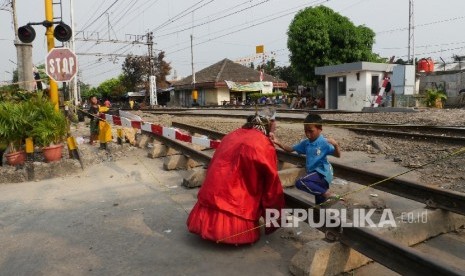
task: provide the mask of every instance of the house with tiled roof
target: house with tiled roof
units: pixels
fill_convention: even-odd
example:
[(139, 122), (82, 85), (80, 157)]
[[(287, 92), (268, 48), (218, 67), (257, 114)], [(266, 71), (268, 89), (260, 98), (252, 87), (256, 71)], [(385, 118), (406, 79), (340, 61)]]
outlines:
[[(248, 94), (257, 92), (268, 93), (287, 88), (287, 82), (267, 74), (262, 74), (262, 80), (260, 80), (261, 76), (260, 72), (251, 68), (234, 62), (228, 59), (224, 59), (195, 73), (195, 85), (191, 75), (179, 81), (174, 84), (174, 92), (171, 93), (170, 105), (177, 106), (192, 106), (193, 101), (192, 98), (193, 90), (197, 90), (197, 103), (202, 106), (207, 105), (221, 105), (236, 100), (238, 101), (245, 100)], [(233, 84), (237, 84), (236, 86), (232, 87)]]

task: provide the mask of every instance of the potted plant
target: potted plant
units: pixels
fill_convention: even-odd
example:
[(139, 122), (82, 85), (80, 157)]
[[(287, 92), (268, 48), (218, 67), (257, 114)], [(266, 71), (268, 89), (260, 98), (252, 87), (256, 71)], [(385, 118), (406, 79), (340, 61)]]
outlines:
[(26, 135), (26, 127), (28, 120), (27, 116), (22, 105), (11, 102), (0, 102), (0, 143), (4, 145), (8, 145), (9, 151), (6, 155), (7, 162), (11, 165), (18, 165), (23, 164), (26, 158), (25, 152), (21, 150), (22, 143)]
[(36, 144), (42, 147), (42, 151), (46, 162), (51, 162), (61, 160), (64, 139), (67, 133), (68, 127), (67, 121), (64, 115), (60, 112), (55, 110), (53, 104), (43, 99), (37, 99), (39, 108), (38, 108), (35, 121), (33, 123), (32, 129), (30, 133)]
[(447, 99), (447, 95), (442, 91), (435, 89), (430, 89), (426, 90), (426, 95), (425, 102), (427, 107), (430, 107), (443, 108), (444, 101)]

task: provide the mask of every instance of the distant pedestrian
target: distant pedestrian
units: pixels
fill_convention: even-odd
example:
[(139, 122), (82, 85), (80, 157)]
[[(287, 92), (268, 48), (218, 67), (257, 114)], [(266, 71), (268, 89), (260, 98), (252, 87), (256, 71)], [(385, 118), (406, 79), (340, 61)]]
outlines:
[(99, 133), (99, 118), (98, 118), (100, 106), (98, 105), (98, 101), (96, 96), (91, 96), (89, 99), (89, 103), (90, 105), (88, 110), (90, 122), (90, 133), (89, 144), (92, 144), (91, 145), (96, 141), (97, 141)]

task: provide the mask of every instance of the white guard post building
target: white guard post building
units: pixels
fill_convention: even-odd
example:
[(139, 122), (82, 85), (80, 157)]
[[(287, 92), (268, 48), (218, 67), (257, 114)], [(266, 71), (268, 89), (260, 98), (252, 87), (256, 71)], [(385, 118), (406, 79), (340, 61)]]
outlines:
[[(396, 99), (403, 99), (395, 106), (409, 106), (401, 102), (406, 100), (404, 95), (411, 96), (417, 93), (415, 77), (415, 69), (413, 65), (404, 65), (364, 62), (351, 63), (320, 67), (315, 68), (315, 75), (325, 75), (325, 108), (352, 111), (360, 111), (365, 107), (375, 107), (375, 102), (385, 77), (390, 77), (392, 90), (396, 92)], [(386, 95), (383, 95), (383, 105), (388, 106), (392, 105), (386, 102)]]

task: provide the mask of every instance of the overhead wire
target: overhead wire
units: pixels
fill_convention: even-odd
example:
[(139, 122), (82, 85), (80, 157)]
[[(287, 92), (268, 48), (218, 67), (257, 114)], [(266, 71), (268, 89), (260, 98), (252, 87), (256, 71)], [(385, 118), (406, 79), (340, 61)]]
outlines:
[(216, 0), (211, 0), (205, 4), (191, 11), (188, 10), (194, 9), (192, 8), (207, 0), (202, 0), (184, 10), (173, 17), (167, 20), (159, 26), (152, 29), (152, 32), (155, 32), (160, 29), (182, 18), (199, 9)]
[(158, 38), (172, 35), (177, 34), (184, 31), (189, 30), (192, 28), (198, 27), (201, 26), (220, 20), (224, 19), (242, 12), (260, 5), (268, 2), (272, 0), (265, 0), (263, 1), (243, 9), (233, 12), (230, 13), (220, 17), (215, 18), (205, 22), (194, 25), (190, 27), (185, 28), (169, 33), (156, 36)]
[[(83, 25), (84, 26), (88, 25), (87, 24), (93, 17), (104, 4), (107, 0), (105, 0), (101, 2), (99, 6), (95, 9), (93, 13)], [(83, 31), (86, 29), (82, 28), (80, 29)]]
[(108, 10), (116, 4), (119, 0), (115, 0), (111, 5), (96, 18), (90, 23), (88, 24), (84, 27), (83, 28), (84, 30), (92, 25), (100, 19)]
[[(214, 16), (222, 14), (225, 12), (228, 12), (248, 3), (252, 2), (254, 0), (247, 0), (243, 2), (231, 7), (226, 8), (222, 10), (209, 15), (198, 19), (198, 21), (202, 21), (206, 19), (208, 19)], [(193, 24), (191, 23), (185, 23), (177, 26), (173, 26), (172, 28), (163, 29), (166, 31), (170, 31), (174, 30), (178, 28), (182, 28), (186, 26), (190, 26)]]
[[(264, 21), (250, 25), (247, 26), (234, 31), (217, 36), (194, 44), (195, 46), (207, 43), (214, 40), (240, 32), (244, 30), (252, 28), (277, 19), (287, 16), (296, 12), (295, 8), (292, 11), (272, 18), (270, 18)], [(171, 54), (185, 50), (190, 48), (190, 45), (189, 47), (185, 47), (174, 51), (169, 52), (166, 54)], [(320, 3), (312, 4), (308, 6), (312, 6), (318, 4), (319, 4), (330, 1), (331, 0), (321, 0)], [(315, 1), (313, 2), (317, 2), (319, 1)], [(306, 6), (309, 4), (305, 4)]]

